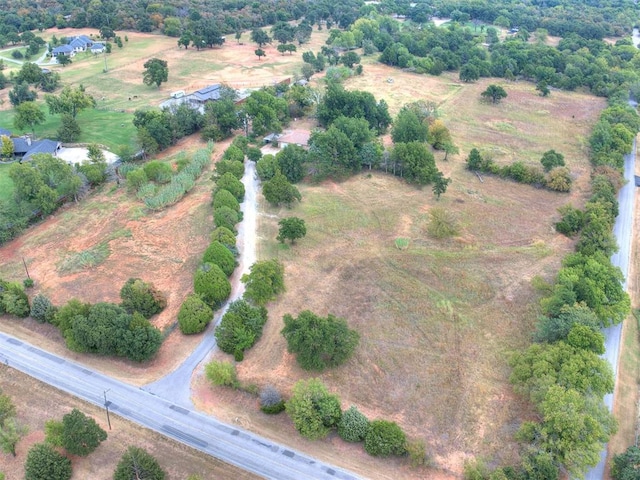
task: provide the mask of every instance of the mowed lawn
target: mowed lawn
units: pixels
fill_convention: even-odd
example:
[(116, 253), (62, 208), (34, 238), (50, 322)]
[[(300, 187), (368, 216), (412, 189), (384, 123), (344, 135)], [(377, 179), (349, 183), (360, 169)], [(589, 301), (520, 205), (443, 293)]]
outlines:
[(0, 203), (10, 199), (13, 194), (14, 189), (14, 185), (12, 181), (8, 175), (8, 171), (10, 167), (10, 164), (0, 164)]

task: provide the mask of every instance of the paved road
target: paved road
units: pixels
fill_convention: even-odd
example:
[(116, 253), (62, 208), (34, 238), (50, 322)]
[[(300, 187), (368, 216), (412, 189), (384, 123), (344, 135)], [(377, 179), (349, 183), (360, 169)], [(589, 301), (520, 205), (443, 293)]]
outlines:
[[(620, 268), (625, 278), (623, 287), (626, 291), (631, 248), (635, 197), (635, 180), (634, 176), (636, 155), (636, 141), (634, 140), (632, 152), (625, 156), (624, 176), (627, 181), (626, 185), (621, 189), (618, 196), (619, 204), (619, 213), (614, 226), (614, 231), (619, 247), (619, 251), (612, 255), (611, 260), (612, 264)], [(606, 350), (604, 356), (611, 365), (614, 372), (614, 377), (617, 376), (618, 359), (619, 355), (622, 323), (603, 330)], [(586, 480), (603, 480), (607, 457), (607, 451), (606, 447), (601, 453), (601, 458), (599, 464), (588, 472), (585, 477)], [(611, 410), (613, 405), (613, 393), (604, 397), (605, 405)]]
[[(286, 480), (331, 479), (354, 480), (359, 478), (353, 474), (318, 461), (311, 457), (232, 425), (226, 424), (138, 388), (113, 379), (73, 362), (49, 353), (8, 335), (0, 332), (0, 361), (46, 383), (99, 406), (104, 406), (104, 392), (106, 392), (110, 410), (121, 416), (199, 450), (268, 479)], [(117, 419), (113, 418), (112, 423), (118, 429)]]

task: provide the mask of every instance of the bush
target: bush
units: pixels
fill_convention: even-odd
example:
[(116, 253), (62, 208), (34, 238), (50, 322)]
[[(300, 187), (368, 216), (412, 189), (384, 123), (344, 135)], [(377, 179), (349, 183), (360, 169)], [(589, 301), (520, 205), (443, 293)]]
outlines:
[(256, 171), (259, 178), (263, 181), (267, 181), (274, 177), (279, 170), (279, 163), (274, 155), (268, 154), (262, 157), (256, 164)]
[(182, 333), (187, 335), (201, 333), (213, 319), (213, 312), (209, 306), (196, 294), (190, 294), (182, 304), (178, 314), (178, 321), (179, 327)]
[(556, 167), (549, 172), (548, 177), (546, 181), (546, 185), (549, 189), (560, 192), (569, 192), (571, 189), (572, 181), (569, 170), (565, 167)]
[(215, 310), (228, 298), (231, 292), (231, 285), (225, 274), (219, 266), (209, 263), (205, 263), (197, 270), (194, 279), (194, 290), (208, 306)]
[(107, 165), (105, 161), (100, 163), (83, 163), (77, 167), (78, 171), (85, 175), (90, 185), (95, 186), (99, 185), (105, 182), (107, 178), (106, 169)]
[(30, 316), (36, 320), (41, 323), (52, 323), (54, 317), (56, 313), (56, 309), (48, 298), (42, 294), (38, 294), (33, 298), (30, 314)]
[(323, 370), (330, 367), (335, 367), (340, 365), (350, 358), (359, 342), (359, 334), (354, 330), (350, 330), (345, 319), (336, 317), (330, 314), (325, 318), (305, 309), (296, 319), (288, 314), (283, 317), (284, 327), (281, 332), (287, 341), (287, 350), (291, 353), (295, 353), (298, 364), (305, 370)]
[(154, 480), (165, 480), (166, 476), (166, 472), (162, 469), (155, 458), (143, 449), (130, 445), (118, 464), (113, 476), (113, 480), (133, 480), (137, 479)]
[(570, 237), (579, 232), (583, 228), (585, 221), (585, 215), (583, 211), (575, 208), (571, 205), (567, 204), (557, 209), (562, 216), (561, 220), (555, 224), (556, 231)]
[(96, 423), (94, 419), (87, 416), (79, 410), (74, 408), (70, 413), (64, 415), (62, 422), (63, 425), (61, 438), (63, 447), (69, 454), (80, 456), (86, 456), (93, 452), (101, 443), (107, 439), (107, 433)]
[(293, 422), (296, 429), (302, 436), (311, 440), (316, 440), (326, 437), (331, 429), (337, 426), (341, 417), (340, 398), (336, 395), (330, 394), (324, 384), (319, 379), (300, 380), (294, 385), (291, 398), (286, 404), (286, 411)]
[(218, 227), (212, 232), (211, 237), (211, 242), (218, 241), (230, 249), (235, 249), (236, 237), (233, 231), (225, 227)]
[(249, 140), (246, 136), (240, 135), (236, 137), (235, 137), (231, 145), (238, 148), (243, 152), (245, 152), (248, 147), (249, 141)]
[(254, 162), (258, 162), (262, 157), (262, 153), (259, 147), (248, 147), (246, 150), (246, 155), (249, 160)]
[(211, 263), (219, 266), (228, 277), (232, 275), (237, 264), (236, 260), (232, 252), (224, 245), (220, 242), (214, 241), (208, 247), (203, 256), (203, 263)]
[(369, 426), (369, 420), (355, 406), (351, 406), (350, 408), (343, 412), (340, 422), (338, 424), (338, 435), (344, 440), (348, 442), (358, 442), (363, 441), (367, 433)]
[(263, 195), (268, 202), (275, 206), (285, 205), (289, 208), (295, 200), (301, 201), (301, 195), (298, 189), (288, 181), (286, 177), (278, 171), (271, 179), (263, 183)]
[(0, 313), (6, 313), (23, 318), (29, 316), (30, 310), (29, 299), (22, 286), (17, 283), (7, 282), (0, 280)]
[(136, 197), (141, 200), (145, 200), (152, 197), (156, 195), (157, 188), (155, 184), (150, 182), (139, 187), (136, 194)]
[(71, 461), (66, 457), (56, 451), (49, 445), (43, 443), (41, 444), (35, 444), (28, 452), (25, 464), (25, 480), (69, 480), (72, 475), (72, 470)]
[(285, 410), (285, 403), (282, 398), (280, 394), (274, 386), (268, 385), (260, 393), (260, 408), (264, 413), (271, 414), (276, 414), (280, 413)]
[(223, 160), (227, 160), (235, 162), (244, 162), (244, 148), (232, 144), (232, 145), (228, 147), (225, 151), (223, 155)]
[(34, 280), (30, 278), (28, 278), (23, 280), (23, 284), (24, 288), (32, 288), (34, 285)]
[(143, 167), (144, 171), (148, 179), (155, 182), (160, 183), (169, 183), (173, 174), (173, 170), (169, 164), (155, 160), (146, 163)]
[(215, 386), (228, 386), (234, 388), (238, 388), (239, 384), (237, 377), (235, 366), (229, 362), (213, 361), (205, 365), (205, 374), (207, 379)]
[(214, 210), (224, 206), (232, 209), (237, 212), (241, 211), (240, 210), (240, 205), (236, 198), (228, 190), (222, 189), (216, 192), (214, 196), (213, 203)]
[(251, 348), (261, 336), (263, 327), (267, 320), (267, 310), (263, 307), (253, 307), (244, 300), (240, 299), (232, 303), (222, 319), (215, 332), (216, 341), (218, 346), (223, 352), (231, 354), (238, 355), (245, 350)]
[(250, 273), (242, 276), (241, 280), (246, 286), (244, 296), (247, 300), (257, 305), (261, 306), (274, 299), (285, 290), (284, 283), (284, 266), (276, 259), (265, 261), (259, 261), (252, 265), (250, 269)]
[(214, 223), (216, 227), (222, 227), (226, 228), (230, 230), (235, 230), (235, 226), (240, 220), (239, 213), (231, 208), (229, 207), (223, 206), (214, 210)]
[(137, 312), (148, 318), (160, 312), (166, 307), (167, 303), (165, 295), (157, 290), (151, 283), (147, 283), (138, 278), (130, 278), (124, 285), (119, 293), (122, 300), (121, 306), (130, 313)]
[(143, 185), (147, 184), (149, 180), (143, 168), (137, 168), (126, 173), (126, 180), (127, 188), (132, 192), (137, 192)]
[(215, 172), (216, 176), (220, 177), (226, 173), (230, 173), (239, 180), (243, 177), (244, 173), (244, 165), (242, 161), (232, 160), (226, 160), (222, 159), (216, 163)]
[(229, 172), (224, 174), (217, 180), (215, 190), (214, 188), (214, 193), (222, 189), (227, 190), (239, 201), (237, 202), (242, 202), (244, 198), (245, 190), (244, 186), (234, 175)]
[(408, 454), (411, 466), (415, 468), (415, 467), (424, 466), (429, 464), (429, 458), (426, 453), (426, 449), (425, 442), (421, 440), (415, 440), (413, 441), (408, 441), (406, 445), (407, 454)]
[(371, 455), (384, 457), (394, 455), (400, 456), (406, 454), (406, 438), (405, 434), (399, 426), (394, 422), (383, 420), (375, 420), (371, 422), (364, 441), (364, 447), (366, 452)]
[(459, 234), (459, 229), (457, 222), (453, 214), (441, 207), (434, 207), (429, 210), (429, 222), (427, 228), (428, 234), (434, 238), (441, 239), (448, 238)]

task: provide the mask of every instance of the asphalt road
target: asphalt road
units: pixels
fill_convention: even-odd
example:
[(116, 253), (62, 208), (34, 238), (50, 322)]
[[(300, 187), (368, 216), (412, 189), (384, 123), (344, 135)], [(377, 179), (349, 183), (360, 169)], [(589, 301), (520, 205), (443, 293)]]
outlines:
[[(191, 409), (182, 407), (169, 400), (103, 375), (78, 364), (49, 353), (8, 335), (0, 332), (0, 361), (46, 383), (96, 405), (104, 407), (104, 396), (106, 391), (110, 411), (171, 438), (265, 478), (282, 480), (329, 479), (358, 479), (355, 475), (319, 461), (311, 457), (232, 425), (225, 424)], [(112, 416), (113, 428), (118, 428), (118, 420)]]
[[(619, 204), (619, 214), (614, 225), (614, 232), (620, 249), (611, 257), (612, 264), (620, 268), (624, 276), (623, 287), (626, 291), (632, 240), (633, 214), (635, 206), (635, 180), (634, 176), (636, 155), (636, 141), (634, 140), (632, 152), (625, 156), (624, 175), (627, 182), (620, 191), (618, 196)], [(622, 324), (603, 329), (606, 350), (604, 356), (613, 368), (614, 378), (617, 377), (618, 359), (619, 355)], [(607, 457), (607, 448), (605, 447), (601, 453), (601, 458), (599, 464), (584, 475), (586, 480), (603, 480)], [(613, 405), (613, 394), (607, 394), (603, 400), (610, 411)]]

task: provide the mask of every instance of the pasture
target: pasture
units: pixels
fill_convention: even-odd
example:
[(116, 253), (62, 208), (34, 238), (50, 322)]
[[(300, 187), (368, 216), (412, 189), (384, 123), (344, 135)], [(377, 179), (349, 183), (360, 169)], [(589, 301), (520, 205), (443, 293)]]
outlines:
[[(480, 94), (493, 79), (462, 85), (454, 73), (436, 77), (418, 75), (377, 64), (365, 57), (363, 75), (347, 80), (346, 88), (365, 90), (388, 102), (392, 116), (406, 103), (421, 99), (435, 102), (461, 153), (444, 162), (442, 152), (436, 152), (437, 165), (453, 181), (439, 202), (428, 187), (419, 189), (385, 173), (366, 171), (342, 183), (329, 182), (299, 186), (304, 200), (290, 210), (270, 208), (261, 200), (259, 258), (278, 257), (285, 265), (287, 292), (270, 305), (263, 337), (237, 367), (242, 383), (273, 384), (286, 394), (298, 379), (318, 376), (341, 397), (345, 408), (354, 403), (370, 418), (395, 419), (412, 438), (424, 439), (437, 470), (413, 470), (400, 460), (371, 459), (359, 446), (346, 445), (334, 436), (320, 442), (307, 442), (297, 436), (286, 416), (268, 417), (258, 411), (254, 396), (210, 387), (196, 374), (193, 393), (196, 406), (223, 419), (284, 442), (374, 479), (448, 478), (460, 474), (464, 460), (478, 456), (508, 463), (518, 452), (513, 436), (522, 418), (531, 415), (526, 404), (514, 394), (508, 381), (510, 353), (527, 345), (536, 316), (538, 295), (530, 282), (538, 275), (550, 281), (574, 243), (553, 231), (557, 208), (569, 202), (582, 206), (588, 193), (589, 167), (586, 138), (605, 101), (588, 95), (555, 91), (548, 98), (539, 97), (533, 85), (525, 82), (503, 83), (509, 95), (499, 106), (480, 102)], [(75, 297), (88, 301), (117, 301), (119, 288), (131, 275), (153, 280), (161, 291), (169, 293), (169, 306), (157, 321), (163, 326), (171, 323), (184, 296), (190, 291), (192, 274), (208, 242), (211, 221), (209, 181), (204, 174), (197, 187), (178, 204), (162, 212), (147, 214), (120, 189), (104, 190), (77, 206), (70, 206), (0, 249), (0, 278), (22, 279), (21, 256), (26, 258), (37, 288), (58, 304)], [(225, 82), (239, 88), (271, 83), (299, 71), (301, 54), (282, 56), (269, 45), (266, 60), (258, 60), (245, 34), (239, 46), (229, 38), (224, 48), (180, 51), (172, 38), (129, 33), (129, 43), (108, 58), (109, 72), (102, 73), (102, 58), (83, 57), (61, 71), (64, 83), (84, 84), (102, 107), (131, 114), (138, 107), (156, 105), (173, 90), (193, 90), (211, 83)], [(300, 370), (281, 337), (282, 315), (308, 309), (344, 317), (362, 336), (355, 356), (346, 365), (319, 375)], [(464, 160), (474, 146), (500, 163), (521, 160), (533, 165), (550, 148), (563, 153), (575, 180), (572, 194), (558, 194), (488, 176), (481, 181), (465, 169)], [(136, 384), (145, 383), (170, 371), (198, 342), (174, 331), (164, 344), (157, 359), (142, 367), (117, 360), (80, 355), (82, 362)], [(31, 321), (19, 322), (4, 318), (0, 327), (59, 353), (66, 351), (55, 329)], [(442, 206), (456, 219), (461, 233), (451, 239), (435, 240), (426, 233), (430, 209)], [(308, 235), (291, 248), (275, 242), (278, 219), (296, 215), (306, 220)], [(142, 85), (142, 63), (154, 55), (169, 61), (169, 82), (158, 89)], [(100, 264), (70, 274), (57, 268), (65, 257), (96, 251), (107, 254)], [(311, 48), (317, 51), (327, 35), (314, 31)], [(406, 249), (395, 248), (398, 238), (410, 240)], [(190, 147), (183, 142), (166, 154)], [(224, 151), (225, 145), (216, 145), (216, 157)]]

